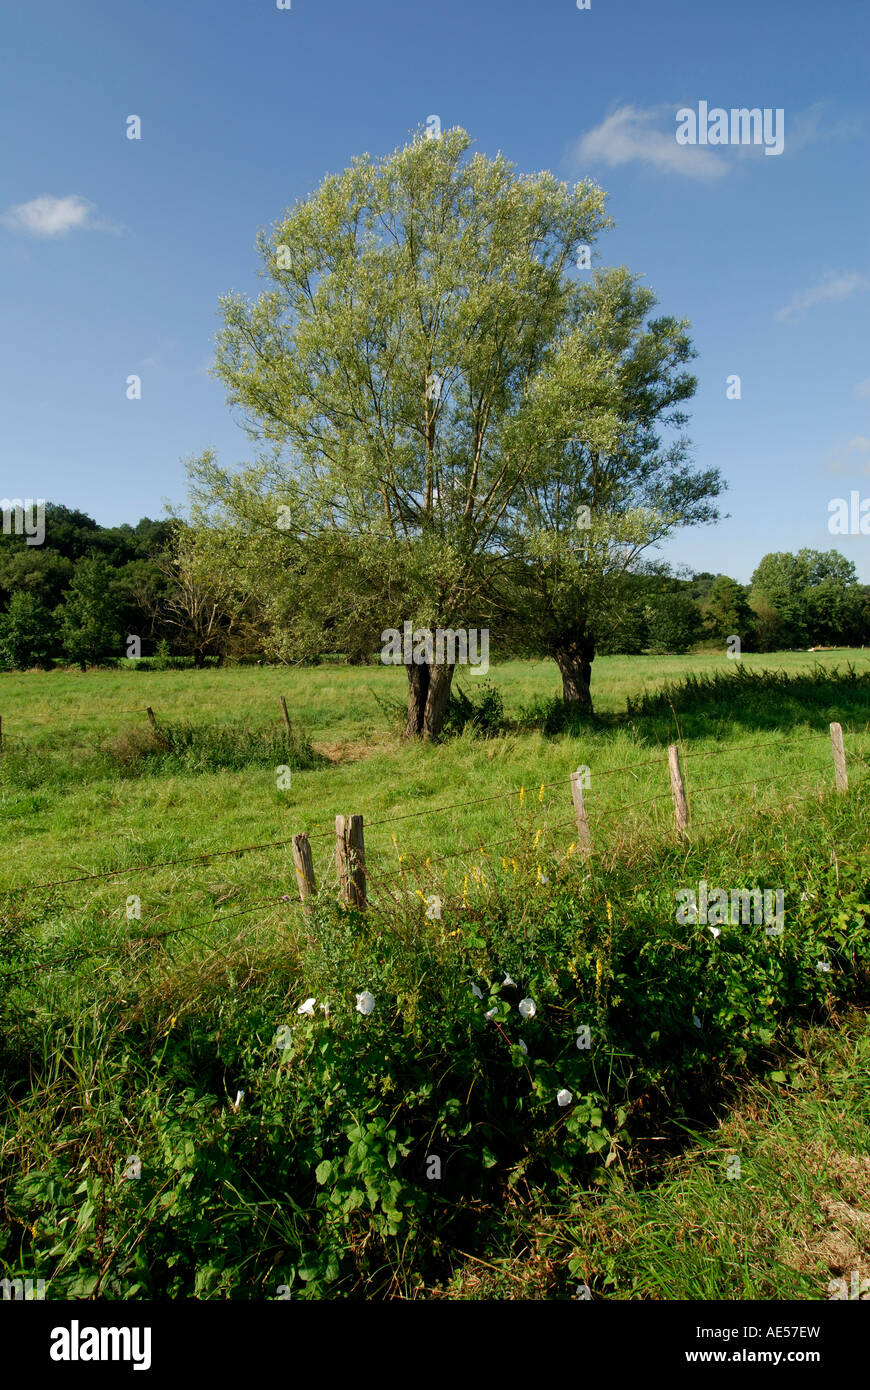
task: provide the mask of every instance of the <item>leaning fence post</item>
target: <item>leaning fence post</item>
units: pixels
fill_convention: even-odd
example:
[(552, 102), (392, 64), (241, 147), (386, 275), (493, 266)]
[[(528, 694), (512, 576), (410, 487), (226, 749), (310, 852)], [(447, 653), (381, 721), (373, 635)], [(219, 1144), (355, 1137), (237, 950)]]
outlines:
[(292, 836), (292, 852), (300, 899), (303, 903), (312, 896), (316, 894), (316, 884), (313, 866), (313, 859), (310, 844), (306, 834), (302, 833)]
[(843, 733), (841, 724), (837, 722), (831, 722), (830, 727), (837, 790), (841, 793), (848, 792), (848, 778), (846, 763)]
[(157, 727), (156, 720), (153, 710), (150, 706), (146, 708), (146, 713), (152, 729), (156, 730)]
[(352, 815), (346, 818), (338, 814), (336, 818), (336, 855), (342, 901), (363, 910), (367, 904), (363, 819), (362, 815)]
[(688, 806), (680, 763), (678, 745), (668, 745), (668, 755), (672, 793), (674, 805), (676, 826), (678, 830), (683, 831), (688, 830), (689, 818)]
[(571, 788), (578, 835), (578, 847), (585, 853), (589, 853), (591, 848), (591, 837), (589, 823), (583, 795), (582, 783), (583, 771), (579, 769), (571, 774)]
[(282, 707), (284, 719), (288, 735), (292, 742), (292, 726), (288, 711), (285, 697), (282, 695), (280, 698), (280, 702)]

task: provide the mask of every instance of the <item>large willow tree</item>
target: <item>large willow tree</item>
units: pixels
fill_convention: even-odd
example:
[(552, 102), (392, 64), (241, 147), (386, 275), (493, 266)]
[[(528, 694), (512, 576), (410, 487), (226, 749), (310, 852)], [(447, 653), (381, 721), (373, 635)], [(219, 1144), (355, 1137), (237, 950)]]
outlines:
[[(571, 187), (546, 172), (521, 176), (505, 158), (472, 153), (469, 134), (456, 128), (432, 140), (421, 135), (382, 160), (361, 156), (258, 238), (266, 289), (254, 302), (235, 294), (224, 297), (216, 369), (253, 437), (275, 446), (268, 496), (257, 499), (262, 515), (282, 504), (283, 532), (263, 548), (269, 554), (286, 546), (288, 601), (296, 590), (316, 628), (314, 594), (331, 592), (330, 608), (365, 613), (377, 628), (473, 626), (484, 608), (492, 558), (501, 554), (500, 531), (540, 454), (528, 445), (540, 397), (540, 375), (561, 336), (577, 290), (571, 270), (581, 245), (591, 245), (606, 222), (603, 192), (588, 180)], [(447, 712), (452, 666), (409, 665), (408, 733), (436, 736)], [(492, 653), (498, 655), (498, 630), (491, 635)]]
[(563, 698), (587, 714), (592, 711), (591, 670), (597, 646), (615, 625), (641, 573), (655, 574), (662, 568), (649, 552), (680, 528), (717, 519), (714, 501), (724, 486), (716, 470), (697, 470), (689, 463), (689, 443), (681, 432), (687, 418), (681, 406), (695, 391), (696, 379), (686, 366), (695, 355), (685, 322), (668, 316), (651, 317), (656, 297), (622, 266), (595, 274), (575, 291), (560, 332), (534, 382), (524, 416), (511, 427), (523, 441), (528, 464), (500, 527), (505, 564), (497, 582), (505, 622), (525, 638), (524, 646), (554, 658), (562, 677)]

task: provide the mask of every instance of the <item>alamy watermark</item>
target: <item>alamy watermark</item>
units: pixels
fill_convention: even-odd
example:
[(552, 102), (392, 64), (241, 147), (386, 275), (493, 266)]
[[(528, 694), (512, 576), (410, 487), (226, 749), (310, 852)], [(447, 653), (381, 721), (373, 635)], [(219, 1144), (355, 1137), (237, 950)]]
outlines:
[(828, 522), (829, 533), (833, 535), (870, 535), (870, 495), (862, 500), (858, 490), (851, 490), (848, 501), (844, 498), (832, 498), (828, 504), (829, 517)]
[(52, 1329), (49, 1356), (55, 1362), (83, 1361), (100, 1362), (131, 1362), (134, 1371), (147, 1370), (151, 1368), (151, 1327), (107, 1327), (81, 1326), (77, 1319), (72, 1319), (69, 1326), (58, 1326)]
[(45, 1297), (46, 1280), (42, 1278), (34, 1279), (30, 1277), (24, 1278), (17, 1277), (12, 1279), (6, 1278), (0, 1279), (0, 1297), (4, 1301), (44, 1301)]
[(709, 108), (707, 101), (699, 101), (697, 112), (691, 108), (680, 108), (676, 113), (677, 129), (675, 134), (676, 142), (682, 145), (734, 145), (763, 144), (765, 155), (780, 155), (784, 148), (784, 108), (756, 108)]
[(676, 911), (676, 922), (681, 925), (700, 923), (715, 929), (728, 925), (764, 924), (767, 935), (782, 935), (784, 920), (784, 889), (734, 889), (710, 888), (703, 879), (698, 885), (698, 890), (682, 888), (676, 891), (676, 898), (683, 903)]
[(826, 1285), (830, 1300), (870, 1300), (870, 1279), (862, 1278), (857, 1270), (851, 1270), (849, 1282), (843, 1277), (833, 1279)]
[(2, 498), (0, 502), (3, 534), (9, 535), (13, 532), (18, 535), (26, 535), (26, 544), (34, 546), (42, 545), (45, 539), (45, 499), (14, 499)]
[(485, 675), (489, 668), (489, 629), (465, 629), (421, 628), (414, 630), (411, 621), (405, 621), (401, 634), (398, 629), (385, 629), (381, 635), (381, 664), (408, 665), (469, 665), (471, 675)]

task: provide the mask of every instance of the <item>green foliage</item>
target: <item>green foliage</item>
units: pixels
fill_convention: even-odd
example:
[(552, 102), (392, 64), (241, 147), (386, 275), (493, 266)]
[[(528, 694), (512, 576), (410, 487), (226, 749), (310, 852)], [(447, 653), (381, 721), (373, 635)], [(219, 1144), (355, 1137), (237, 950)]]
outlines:
[(450, 705), (444, 727), (445, 734), (455, 734), (470, 731), (486, 737), (496, 736), (505, 732), (508, 727), (501, 693), (491, 680), (483, 679), (475, 682), (470, 695), (465, 693), (455, 682), (452, 687)]
[(604, 655), (615, 654), (636, 655), (642, 653), (648, 644), (649, 638), (646, 605), (640, 598), (633, 599), (627, 598), (625, 602), (619, 605), (606, 625), (599, 623), (600, 636), (596, 647), (597, 653)]
[(700, 635), (701, 619), (697, 606), (691, 597), (684, 591), (661, 593), (647, 608), (648, 638), (649, 651), (656, 653), (680, 653), (688, 651)]
[(586, 717), (578, 710), (575, 702), (568, 701), (556, 696), (538, 698), (522, 706), (519, 716), (519, 723), (522, 728), (535, 729), (548, 736), (567, 733), (578, 735), (586, 722)]
[(736, 709), (741, 720), (771, 729), (784, 726), (791, 718), (803, 723), (813, 709), (829, 713), (832, 720), (852, 712), (859, 718), (865, 715), (870, 687), (870, 670), (858, 671), (850, 665), (842, 674), (836, 667), (815, 666), (810, 671), (757, 670), (735, 661), (729, 669), (697, 675), (689, 674), (679, 681), (664, 683), (658, 688), (627, 699), (627, 715), (644, 716), (687, 713), (702, 725), (715, 718), (732, 719)]
[[(380, 160), (361, 155), (258, 238), (268, 289), (254, 303), (236, 295), (225, 296), (216, 370), (265, 440), (284, 450), (234, 480), (208, 457), (193, 468), (197, 502), (206, 519), (221, 575), (232, 561), (257, 577), (269, 596), (270, 620), (284, 639), (282, 655), (297, 659), (334, 642), (351, 653), (372, 651), (373, 617), (382, 628), (477, 626), (489, 554), (500, 544), (499, 528), (523, 477), (542, 466), (532, 444), (550, 369), (560, 352), (578, 287), (568, 272), (579, 245), (592, 244), (607, 222), (604, 193), (588, 179), (570, 187), (547, 172), (521, 176), (506, 159), (474, 153), (468, 132), (455, 127), (434, 141), (418, 136)], [(419, 733), (438, 736), (444, 715), (440, 674), (422, 692)], [(275, 621), (290, 608), (290, 623)]]
[(706, 590), (700, 608), (704, 626), (704, 635), (723, 644), (729, 637), (736, 636), (740, 638), (742, 650), (751, 650), (753, 615), (747, 599), (745, 588), (725, 575), (717, 575)]
[[(421, 906), (363, 916), (319, 900), (292, 950), (227, 956), (217, 978), (197, 980), (194, 994), (173, 996), (146, 970), (118, 996), (115, 969), (91, 981), (86, 1002), (73, 976), (58, 975), (52, 997), (50, 1049), (42, 1053), (39, 987), (5, 980), (0, 1067), (14, 1106), (6, 1113), (0, 1191), (6, 1218), (3, 1263), (48, 1278), (54, 1296), (254, 1298), (382, 1295), (449, 1275), (453, 1247), (483, 1251), (499, 1234), (504, 1203), (521, 1190), (544, 1207), (591, 1183), (607, 1190), (631, 1146), (654, 1125), (697, 1115), (729, 1073), (766, 1067), (807, 1021), (869, 999), (870, 885), (858, 859), (831, 860), (809, 837), (786, 859), (772, 837), (749, 869), (722, 855), (714, 873), (733, 886), (783, 886), (786, 918), (784, 935), (770, 938), (759, 925), (726, 926), (715, 940), (706, 925), (675, 922), (675, 890), (709, 872), (704, 850), (675, 848), (641, 874), (622, 870), (606, 882), (550, 863), (542, 885), (525, 853), (472, 904), (446, 901), (442, 919), (428, 920)], [(131, 1153), (141, 1159), (141, 1180), (121, 1179)], [(363, 989), (374, 994), (374, 1010), (364, 1017), (354, 1006)], [(7, 938), (2, 975), (22, 958)], [(297, 1012), (305, 997), (314, 997), (313, 1017)], [(536, 1006), (525, 1019), (517, 1006), (525, 998)]]
[[(317, 766), (319, 760), (314, 753), (309, 739), (297, 720), (291, 734), (277, 725), (264, 729), (254, 729), (246, 724), (205, 725), (183, 722), (168, 724), (158, 723), (155, 732), (149, 731), (142, 741), (142, 758), (144, 763), (164, 771), (206, 772), (259, 766), (275, 768), (282, 765), (295, 769)], [(110, 753), (115, 745), (109, 744)]]
[(30, 667), (50, 665), (50, 659), (55, 637), (55, 624), (51, 613), (36, 597), (24, 590), (20, 590), (13, 595), (6, 613), (0, 616), (0, 665), (10, 668), (24, 670)]
[(120, 604), (112, 589), (112, 572), (105, 560), (95, 557), (79, 560), (64, 602), (59, 612), (61, 637), (67, 657), (85, 668), (87, 664), (97, 662), (102, 656), (116, 654), (121, 647)]
[(857, 581), (854, 562), (835, 551), (824, 552), (803, 548), (795, 554), (784, 552), (771, 553), (763, 557), (752, 577), (750, 601), (755, 611), (761, 650), (866, 640), (867, 632), (863, 592)]

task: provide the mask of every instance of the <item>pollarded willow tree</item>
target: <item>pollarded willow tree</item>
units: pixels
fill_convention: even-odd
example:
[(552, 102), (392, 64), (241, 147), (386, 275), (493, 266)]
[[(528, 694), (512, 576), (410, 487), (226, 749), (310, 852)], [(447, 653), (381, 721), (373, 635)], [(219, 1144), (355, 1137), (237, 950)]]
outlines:
[(592, 712), (591, 671), (596, 649), (634, 589), (638, 574), (654, 574), (662, 568), (647, 552), (680, 528), (717, 519), (714, 501), (725, 485), (716, 470), (695, 470), (688, 461), (689, 443), (679, 432), (688, 418), (680, 407), (694, 392), (697, 380), (685, 367), (694, 355), (686, 323), (670, 317), (649, 318), (657, 299), (624, 268), (597, 272), (575, 293), (559, 339), (537, 377), (526, 412), (513, 428), (524, 437), (528, 465), (501, 525), (509, 582), (500, 577), (505, 617), (527, 644), (555, 659), (563, 680), (563, 698), (583, 712)]
[[(254, 303), (236, 294), (225, 297), (216, 368), (252, 437), (278, 445), (282, 462), (268, 504), (286, 507), (284, 544), (294, 557), (290, 570), (309, 595), (323, 588), (323, 559), (333, 545), (343, 558), (331, 574), (333, 599), (345, 594), (385, 628), (472, 626), (483, 608), (492, 553), (499, 554), (499, 532), (523, 482), (541, 458), (526, 445), (540, 377), (574, 302), (575, 286), (568, 272), (581, 244), (591, 245), (607, 221), (602, 190), (588, 180), (570, 187), (547, 172), (520, 176), (506, 159), (472, 153), (469, 134), (458, 128), (431, 139), (420, 136), (382, 160), (362, 155), (258, 238), (268, 288)], [(454, 667), (434, 661), (409, 666), (408, 734), (436, 736), (444, 724)]]

